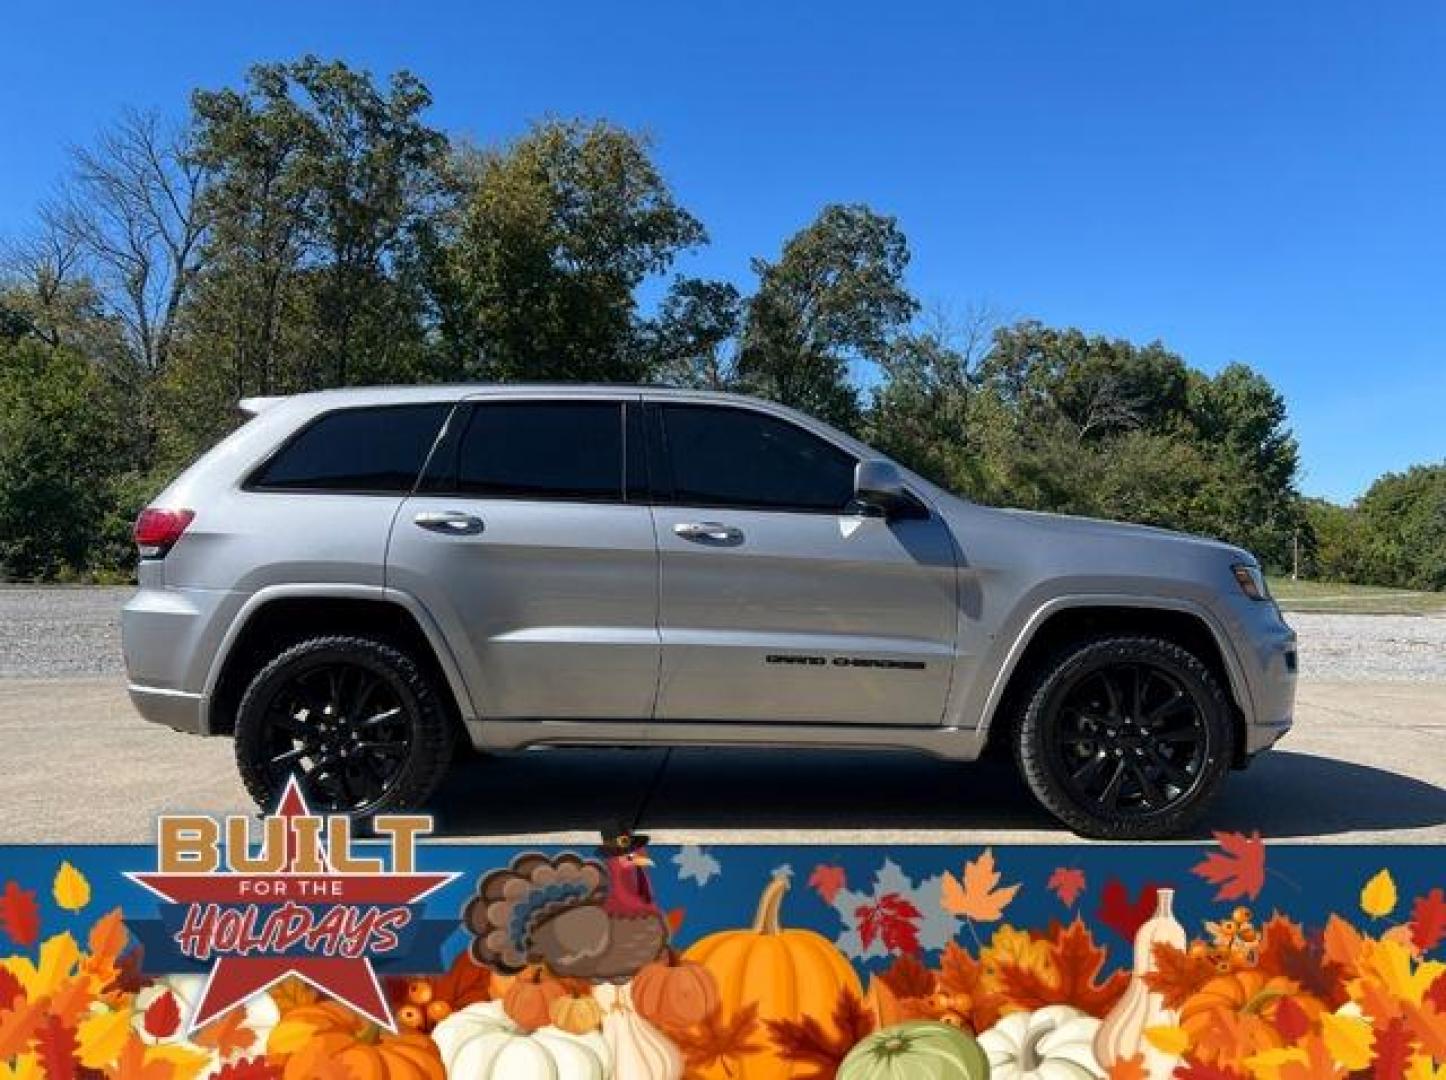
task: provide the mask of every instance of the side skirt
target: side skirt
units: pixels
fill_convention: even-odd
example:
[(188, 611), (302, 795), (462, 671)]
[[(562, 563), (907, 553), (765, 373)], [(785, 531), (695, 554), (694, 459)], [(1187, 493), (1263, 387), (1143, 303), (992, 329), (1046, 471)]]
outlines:
[(488, 751), (508, 751), (540, 746), (706, 746), (912, 750), (955, 761), (974, 761), (984, 748), (981, 733), (964, 728), (837, 725), (746, 724), (718, 722), (681, 722), (671, 723), (603, 721), (493, 720), (467, 722), (468, 733), (477, 749)]

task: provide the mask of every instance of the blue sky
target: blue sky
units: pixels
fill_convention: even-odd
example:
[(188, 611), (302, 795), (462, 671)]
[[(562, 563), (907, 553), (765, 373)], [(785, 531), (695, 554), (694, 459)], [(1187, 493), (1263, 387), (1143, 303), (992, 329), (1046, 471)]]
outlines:
[(679, 198), (708, 225), (713, 242), (676, 269), (750, 283), (749, 256), (771, 254), (826, 201), (863, 201), (899, 217), (913, 244), (910, 284), (928, 304), (989, 304), (1003, 312), (1145, 341), (1158, 338), (1206, 371), (1238, 359), (1260, 368), (1286, 395), (1303, 451), (1303, 490), (1349, 501), (1379, 473), (1446, 456), (1446, 4), (1426, 1), (1391, 4), (1022, 0), (985, 4), (595, 3), (482, 4), (296, 3), (20, 2), (7, 5), (0, 81), (0, 235), (20, 231), (65, 167), (66, 147), (86, 140), (127, 105), (181, 114), (190, 88), (238, 83), (249, 63), (314, 52), (383, 73), (405, 66), (423, 77), (437, 97), (431, 121), (454, 134), (491, 142), (546, 114), (600, 116), (648, 131)]

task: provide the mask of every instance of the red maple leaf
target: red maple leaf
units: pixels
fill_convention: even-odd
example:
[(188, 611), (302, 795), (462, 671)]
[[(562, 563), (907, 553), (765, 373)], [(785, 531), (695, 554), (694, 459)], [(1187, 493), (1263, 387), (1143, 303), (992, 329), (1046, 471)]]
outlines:
[(49, 1080), (76, 1080), (79, 1064), (77, 1058), (79, 1048), (75, 1030), (69, 1026), (58, 1016), (52, 1015), (43, 1022), (33, 1038), (32, 1045), (43, 1068), (44, 1074)]
[(1056, 894), (1062, 903), (1068, 907), (1072, 907), (1086, 887), (1086, 878), (1082, 869), (1059, 867), (1053, 871), (1047, 883), (1047, 887)]
[(1415, 1050), (1414, 1039), (1407, 1022), (1402, 1018), (1396, 1018), (1386, 1025), (1377, 1027), (1374, 1034), (1374, 1047), (1373, 1080), (1403, 1080)]
[(213, 1075), (213, 1080), (281, 1080), (283, 1073), (282, 1065), (270, 1063), (265, 1056), (257, 1056), (236, 1061), (223, 1067)]
[(1304, 1037), (1312, 1028), (1312, 1020), (1294, 997), (1287, 995), (1279, 1001), (1274, 1019), (1275, 1027), (1288, 1044), (1293, 1044)]
[(176, 1034), (180, 1027), (181, 1017), (178, 1004), (173, 993), (165, 991), (150, 1004), (143, 1015), (143, 1025), (146, 1032), (155, 1039), (166, 1039)]
[(1192, 1062), (1178, 1066), (1173, 1074), (1172, 1080), (1246, 1080), (1247, 1074), (1224, 1066), (1206, 1064), (1199, 1062)]
[(813, 888), (827, 904), (832, 905), (837, 894), (846, 884), (846, 872), (842, 867), (820, 864), (813, 871), (808, 880), (808, 885)]
[(24, 995), (23, 987), (17, 978), (6, 968), (0, 966), (0, 1012), (9, 1011), (16, 999)]
[(1424, 997), (1424, 1002), (1432, 1005), (1440, 1012), (1446, 1013), (1446, 974), (1442, 974), (1436, 978), (1428, 989)]
[(1101, 901), (1096, 913), (1097, 920), (1117, 933), (1127, 942), (1133, 943), (1138, 930), (1156, 911), (1158, 887), (1152, 884), (1143, 885), (1138, 900), (1131, 901), (1127, 887), (1118, 879), (1113, 878), (1106, 882), (1101, 894)]
[(1440, 887), (1433, 889), (1427, 894), (1416, 899), (1413, 906), (1410, 925), (1413, 942), (1422, 953), (1430, 952), (1438, 946), (1446, 935), (1446, 895)]
[(914, 953), (900, 956), (888, 969), (880, 974), (879, 979), (900, 999), (927, 997), (935, 992), (937, 981), (935, 976)]
[(1192, 873), (1220, 887), (1214, 896), (1218, 902), (1248, 897), (1254, 901), (1264, 886), (1266, 850), (1259, 831), (1254, 831), (1249, 836), (1236, 832), (1215, 832), (1214, 837), (1222, 850), (1209, 855), (1192, 869)]
[(885, 948), (892, 952), (916, 953), (920, 951), (918, 923), (923, 915), (912, 902), (896, 893), (890, 892), (881, 896), (875, 904), (860, 905), (855, 912), (862, 945), (867, 950), (877, 940), (881, 940)]
[(15, 881), (8, 881), (0, 898), (0, 927), (16, 946), (29, 947), (38, 940), (40, 926), (39, 911), (34, 891), (21, 889)]

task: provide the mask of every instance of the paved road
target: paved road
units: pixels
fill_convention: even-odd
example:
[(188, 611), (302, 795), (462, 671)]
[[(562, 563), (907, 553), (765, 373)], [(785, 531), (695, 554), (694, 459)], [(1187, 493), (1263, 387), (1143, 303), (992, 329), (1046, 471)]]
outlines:
[[(459, 838), (589, 840), (601, 824), (638, 815), (655, 838), (666, 842), (946, 843), (1070, 841), (1030, 802), (1009, 769), (992, 764), (961, 766), (914, 755), (823, 752), (597, 750), (536, 752), (465, 762), (446, 786), (436, 809), (443, 832)], [(191, 738), (144, 723), (131, 710), (116, 668), (112, 621), (121, 591), (0, 589), (0, 842), (144, 842), (152, 838), (155, 814), (167, 810), (242, 811), (249, 806), (236, 778), (229, 741)], [(1331, 842), (1446, 842), (1446, 679), (1434, 671), (1446, 650), (1446, 620), (1379, 617), (1361, 627), (1333, 620), (1359, 617), (1292, 617), (1302, 634), (1302, 656), (1327, 658), (1302, 681), (1297, 728), (1279, 749), (1233, 778), (1203, 829), (1260, 829), (1271, 838)]]
[[(642, 822), (659, 841), (680, 842), (914, 843), (1055, 842), (1071, 840), (1034, 807), (1009, 770), (990, 763), (961, 766), (914, 755), (828, 752), (552, 750), (464, 762), (455, 772), (436, 808), (444, 833), (457, 837), (551, 837), (573, 843), (589, 839), (600, 825), (642, 813)], [(154, 816), (166, 810), (240, 811), (249, 806), (234, 771), (229, 740), (188, 737), (145, 723), (133, 713), (118, 679), (0, 679), (0, 734), (5, 776), (0, 804), (0, 842), (143, 842), (152, 839)], [(1446, 842), (1446, 684), (1309, 682), (1302, 686), (1298, 728), (1280, 748), (1231, 780), (1205, 827), (1261, 830), (1271, 838), (1350, 842)]]

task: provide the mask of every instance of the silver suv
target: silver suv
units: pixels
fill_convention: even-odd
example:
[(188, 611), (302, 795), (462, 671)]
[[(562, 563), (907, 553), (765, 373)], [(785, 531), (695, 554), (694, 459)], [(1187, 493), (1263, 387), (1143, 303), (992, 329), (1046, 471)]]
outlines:
[(811, 417), (750, 397), (646, 388), (465, 386), (342, 390), (241, 402), (252, 419), (188, 469), (137, 520), (140, 589), (123, 612), (124, 648), (132, 699), (143, 716), (191, 733), (234, 736), (240, 772), (256, 801), (269, 806), (294, 772), (316, 806), (362, 814), (426, 803), (460, 746), (498, 752), (539, 745), (712, 745), (907, 748), (967, 761), (996, 746), (1013, 754), (1034, 796), (1068, 827), (1093, 837), (1144, 838), (1176, 834), (1198, 816), (1230, 770), (1276, 742), (1292, 724), (1296, 646), (1250, 554), (1224, 544), (1145, 527), (982, 507), (956, 498)]

